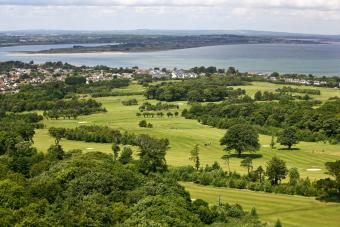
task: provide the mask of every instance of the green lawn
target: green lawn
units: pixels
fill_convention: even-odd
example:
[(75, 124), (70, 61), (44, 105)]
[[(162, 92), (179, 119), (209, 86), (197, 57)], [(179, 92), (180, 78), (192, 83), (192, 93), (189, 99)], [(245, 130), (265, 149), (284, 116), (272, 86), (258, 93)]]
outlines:
[(218, 188), (207, 186), (202, 186), (191, 183), (180, 183), (190, 192), (192, 199), (203, 199), (207, 201), (211, 204), (216, 204), (220, 196), (222, 202), (235, 203), (242, 205), (244, 209), (250, 211), (251, 207), (256, 207), (258, 213), (262, 221), (268, 222), (269, 226), (273, 226), (277, 219), (279, 218), (285, 227), (319, 227), (323, 226), (331, 227), (335, 227), (339, 226), (340, 220), (340, 204), (319, 202), (313, 198), (310, 198), (298, 196), (282, 195), (277, 194), (234, 189)]
[[(224, 154), (223, 147), (219, 145), (219, 140), (226, 131), (199, 124), (196, 120), (188, 120), (181, 117), (163, 118), (158, 117), (146, 119), (155, 126), (151, 129), (139, 128), (138, 123), (142, 118), (138, 118), (134, 115), (138, 112), (138, 106), (123, 106), (120, 101), (135, 98), (141, 103), (145, 100), (143, 96), (134, 96), (126, 97), (123, 96), (119, 97), (111, 97), (97, 98), (98, 101), (103, 103), (108, 112), (87, 116), (83, 116), (76, 120), (44, 120), (47, 129), (37, 130), (35, 138), (35, 146), (42, 151), (46, 151), (49, 145), (53, 143), (53, 139), (48, 136), (48, 128), (53, 126), (56, 127), (75, 127), (84, 124), (91, 124), (106, 125), (111, 127), (138, 133), (146, 133), (159, 138), (169, 138), (171, 147), (167, 155), (167, 161), (169, 165), (180, 166), (192, 164), (189, 160), (189, 152), (196, 144), (200, 144), (201, 154), (201, 162), (203, 165), (210, 164), (217, 160), (223, 164), (220, 158)], [(296, 146), (301, 150), (287, 151), (278, 149), (283, 147), (278, 145), (276, 150), (271, 150), (269, 146), (271, 139), (269, 136), (260, 135), (262, 149), (257, 153), (263, 156), (253, 161), (255, 167), (261, 165), (265, 166), (265, 163), (274, 156), (278, 156), (286, 161), (289, 167), (297, 167), (303, 177), (318, 178), (325, 177), (324, 170), (324, 163), (328, 161), (332, 161), (340, 159), (340, 145), (333, 145), (321, 143), (310, 143), (302, 142)], [(90, 151), (97, 150), (105, 152), (111, 152), (109, 144), (98, 144), (63, 140), (62, 144), (66, 150), (75, 149), (81, 149), (85, 151)], [(246, 169), (240, 167), (240, 158), (231, 158), (231, 169), (240, 172), (245, 173)], [(272, 90), (272, 86), (279, 86), (266, 83), (255, 83), (256, 85), (246, 87), (248, 91), (257, 88), (263, 90), (267, 88)], [(134, 84), (126, 89), (128, 91), (141, 91), (142, 87), (138, 85)], [(187, 107), (186, 102), (177, 102), (180, 106), (180, 111)], [(319, 168), (323, 170), (312, 173), (306, 170), (311, 168)]]

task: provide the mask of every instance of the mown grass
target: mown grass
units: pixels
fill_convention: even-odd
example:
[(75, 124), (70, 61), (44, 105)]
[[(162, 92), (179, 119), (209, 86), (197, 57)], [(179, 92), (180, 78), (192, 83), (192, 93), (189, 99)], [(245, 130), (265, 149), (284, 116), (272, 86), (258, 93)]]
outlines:
[[(179, 117), (147, 118), (146, 120), (154, 125), (153, 129), (138, 128), (138, 122), (144, 118), (139, 118), (135, 115), (138, 111), (138, 106), (123, 106), (120, 101), (135, 98), (141, 103), (145, 101), (143, 96), (122, 96), (120, 97), (106, 97), (96, 99), (104, 105), (108, 112), (87, 116), (83, 116), (76, 120), (44, 120), (46, 128), (41, 130), (37, 130), (35, 138), (35, 145), (39, 150), (44, 151), (53, 143), (53, 138), (49, 137), (48, 132), (48, 127), (75, 127), (85, 124), (89, 125), (92, 124), (104, 125), (139, 134), (146, 133), (159, 138), (169, 138), (171, 147), (167, 154), (167, 163), (174, 166), (180, 166), (193, 164), (189, 160), (189, 152), (197, 143), (200, 147), (201, 165), (212, 164), (215, 160), (223, 164), (221, 157), (225, 152), (219, 144), (220, 139), (226, 131), (202, 125), (195, 120), (190, 120)], [(267, 161), (274, 156), (278, 156), (287, 162), (288, 167), (297, 167), (303, 177), (318, 178), (325, 177), (324, 163), (328, 161), (332, 161), (340, 159), (340, 145), (333, 145), (321, 143), (313, 143), (301, 142), (296, 146), (299, 150), (288, 151), (286, 150), (280, 150), (283, 146), (277, 145), (277, 149), (271, 150), (269, 146), (272, 137), (261, 135), (260, 140), (262, 147), (258, 153), (260, 157), (253, 160), (255, 168), (260, 165), (265, 166)], [(62, 140), (62, 144), (66, 150), (75, 149), (80, 149), (84, 151), (90, 151), (97, 150), (105, 152), (111, 152), (110, 144), (101, 144)], [(243, 88), (251, 92), (257, 89), (263, 90), (268, 89), (274, 89), (276, 85), (265, 83), (256, 83)], [(231, 170), (243, 173), (247, 170), (239, 166), (241, 158), (231, 158)], [(127, 92), (134, 91), (141, 91), (143, 88), (139, 85), (134, 84), (125, 89)], [(185, 102), (177, 102), (180, 107), (179, 112), (188, 106)], [(312, 172), (306, 170), (311, 168), (319, 168), (323, 170)], [(322, 92), (321, 99), (326, 99), (324, 90)], [(329, 96), (340, 95), (339, 91)]]
[(260, 192), (256, 192), (244, 190), (231, 189), (197, 185), (192, 183), (186, 183), (182, 182), (181, 184), (190, 192), (192, 199), (203, 199), (207, 201), (211, 204), (217, 204), (219, 197), (222, 202), (227, 202), (232, 204), (237, 203), (241, 205), (244, 209), (249, 211), (254, 207), (255, 207), (262, 221), (267, 222), (272, 227), (278, 218), (285, 227), (319, 227), (323, 226), (331, 227), (335, 227), (339, 226), (340, 220), (340, 204), (332, 203), (326, 203), (318, 201), (313, 198), (277, 194)]

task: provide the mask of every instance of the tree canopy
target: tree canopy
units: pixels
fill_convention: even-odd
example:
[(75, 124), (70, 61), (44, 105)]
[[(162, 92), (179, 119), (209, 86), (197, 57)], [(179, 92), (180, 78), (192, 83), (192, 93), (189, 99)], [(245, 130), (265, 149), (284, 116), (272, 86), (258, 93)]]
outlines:
[(259, 136), (256, 130), (249, 125), (243, 124), (237, 124), (229, 128), (224, 136), (220, 141), (220, 145), (225, 145), (225, 150), (229, 151), (230, 150), (234, 150), (237, 152), (238, 156), (240, 156), (242, 152), (249, 151), (257, 151), (260, 147), (259, 140)]

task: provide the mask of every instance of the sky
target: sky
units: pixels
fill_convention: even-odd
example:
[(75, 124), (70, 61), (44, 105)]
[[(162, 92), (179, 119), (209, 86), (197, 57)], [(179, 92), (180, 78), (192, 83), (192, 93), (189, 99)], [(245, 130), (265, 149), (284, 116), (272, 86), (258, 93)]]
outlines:
[(186, 30), (251, 30), (292, 32), (318, 34), (340, 34), (340, 0), (0, 0), (0, 30), (46, 29), (75, 30), (120, 30), (143, 29)]

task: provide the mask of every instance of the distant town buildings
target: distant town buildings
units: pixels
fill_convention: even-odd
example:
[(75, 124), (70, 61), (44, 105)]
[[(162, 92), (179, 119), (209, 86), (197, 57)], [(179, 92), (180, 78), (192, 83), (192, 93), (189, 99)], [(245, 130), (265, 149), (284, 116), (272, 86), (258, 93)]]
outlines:
[[(13, 68), (8, 72), (0, 74), (0, 92), (14, 91), (18, 91), (21, 85), (26, 84), (37, 84), (55, 81), (65, 81), (66, 78), (71, 75), (78, 75), (86, 78), (86, 83), (108, 80), (112, 80), (114, 78), (120, 78), (133, 79), (134, 75), (148, 75), (153, 78), (160, 79), (164, 78), (173, 79), (192, 79), (201, 76), (205, 76), (205, 73), (198, 74), (189, 70), (177, 69), (170, 70), (157, 68), (151, 69), (147, 69), (133, 68), (133, 70), (128, 70), (120, 73), (114, 72), (110, 69), (96, 69), (87, 67), (74, 69), (72, 68), (64, 68), (54, 67), (48, 68), (37, 65), (33, 69)], [(282, 83), (302, 85), (313, 86), (327, 86), (327, 80), (323, 80), (312, 78), (302, 79), (295, 76), (283, 75), (285, 76), (274, 76), (271, 74), (247, 73), (248, 77), (261, 77), (268, 81), (271, 81), (275, 83)]]
[(327, 82), (326, 81), (310, 80), (300, 79), (290, 78), (286, 78), (283, 80), (287, 83), (299, 84), (304, 85), (309, 85), (320, 86), (327, 85)]
[(173, 72), (172, 70), (171, 77), (173, 79), (183, 79), (192, 78), (196, 78), (199, 76), (195, 73), (191, 72), (187, 72), (183, 70), (174, 70)]

